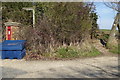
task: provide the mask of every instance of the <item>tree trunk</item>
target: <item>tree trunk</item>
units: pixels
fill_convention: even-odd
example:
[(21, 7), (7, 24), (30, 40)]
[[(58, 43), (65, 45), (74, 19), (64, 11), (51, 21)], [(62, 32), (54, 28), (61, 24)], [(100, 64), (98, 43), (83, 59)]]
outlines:
[(86, 51), (91, 51), (92, 49), (91, 39), (89, 34), (90, 33), (86, 34), (87, 35), (83, 38), (80, 46), (81, 46), (81, 50)]
[(118, 25), (117, 25), (119, 33), (120, 35), (120, 13), (118, 13)]
[[(118, 49), (120, 49), (120, 14), (119, 12), (119, 16), (118, 20), (119, 18), (118, 23), (118, 27), (117, 25), (119, 34), (118, 37)], [(118, 53), (120, 54), (119, 50)], [(120, 8), (119, 7), (119, 9), (120, 9)]]
[(118, 22), (118, 13), (116, 17), (115, 16), (115, 21), (114, 22), (109, 36), (108, 41), (106, 46), (108, 47), (106, 48), (112, 48), (113, 46), (117, 46), (118, 45), (117, 41), (115, 37), (117, 24)]

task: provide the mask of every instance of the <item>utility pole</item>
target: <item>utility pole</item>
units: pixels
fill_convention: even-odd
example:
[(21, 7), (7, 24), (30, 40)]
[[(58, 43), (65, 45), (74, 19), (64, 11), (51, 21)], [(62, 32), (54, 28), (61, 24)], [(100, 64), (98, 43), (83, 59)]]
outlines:
[(25, 10), (32, 10), (33, 16), (33, 27), (35, 27), (35, 6), (27, 8), (22, 8)]
[(35, 27), (35, 6), (33, 6), (33, 27)]
[(33, 11), (32, 9), (33, 13), (33, 27), (35, 27), (35, 7), (36, 9), (35, 4), (33, 1), (32, 5), (33, 3)]

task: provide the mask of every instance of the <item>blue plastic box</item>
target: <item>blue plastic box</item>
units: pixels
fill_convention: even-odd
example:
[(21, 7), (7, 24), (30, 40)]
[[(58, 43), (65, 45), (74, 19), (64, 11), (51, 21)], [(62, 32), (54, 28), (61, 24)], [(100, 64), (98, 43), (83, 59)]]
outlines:
[[(24, 47), (25, 49), (25, 42), (27, 41), (23, 40), (4, 40), (6, 41), (2, 42), (1, 46), (2, 44), (2, 50), (23, 50)], [(1, 50), (1, 49), (0, 48), (0, 50)]]
[(0, 43), (0, 51), (1, 55), (0, 55), (2, 59), (7, 59), (5, 58), (10, 59), (22, 59), (25, 55), (25, 44), (26, 40), (5, 40), (4, 42)]
[(22, 59), (25, 55), (25, 49), (24, 49), (20, 51), (0, 51), (2, 53), (1, 58), (2, 59)]

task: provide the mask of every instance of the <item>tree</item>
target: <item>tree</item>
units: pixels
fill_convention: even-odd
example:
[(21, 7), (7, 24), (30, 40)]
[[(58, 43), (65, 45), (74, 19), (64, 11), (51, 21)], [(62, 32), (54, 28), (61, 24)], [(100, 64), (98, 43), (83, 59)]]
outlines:
[[(48, 20), (52, 23), (51, 26), (52, 24), (51, 30), (53, 33), (51, 34), (54, 34), (55, 38), (63, 44), (65, 44), (70, 45), (71, 43), (75, 44), (77, 43), (83, 47), (84, 44), (84, 48), (86, 44), (87, 47), (92, 45), (89, 44), (89, 42), (90, 36), (92, 27), (93, 27), (92, 25), (96, 26), (96, 19), (95, 15), (96, 16), (93, 12), (94, 11), (94, 7), (93, 3), (85, 3), (81, 2), (79, 3), (49, 3), (48, 6), (49, 7), (45, 12), (45, 16), (47, 16)], [(93, 14), (92, 16), (90, 15)], [(93, 19), (93, 23), (92, 21)]]
[[(48, 2), (50, 3), (43, 3), (37, 2), (35, 3), (36, 9), (36, 26), (35, 28), (29, 27), (21, 27), (24, 28), (22, 32), (21, 32), (24, 36), (23, 38), (27, 40), (28, 46), (27, 45), (28, 50), (35, 50), (35, 53), (44, 53), (48, 51), (49, 51), (49, 46), (52, 44), (55, 49), (57, 45), (61, 46), (64, 44), (68, 46), (72, 43), (72, 44), (76, 45), (80, 45), (82, 47), (91, 47), (91, 44), (89, 43), (90, 39), (91, 32), (94, 32), (95, 28), (96, 30), (97, 25), (96, 23), (97, 17), (96, 13), (94, 11), (94, 7), (93, 3), (89, 3), (79, 2), (81, 3), (76, 2), (72, 3), (68, 2), (64, 3), (60, 2), (62, 3), (55, 2), (57, 3)], [(5, 14), (3, 14), (3, 19), (6, 20), (9, 18), (13, 19), (13, 20), (18, 22), (19, 20), (22, 24), (26, 24), (28, 25), (32, 23), (31, 11), (26, 11), (21, 9), (24, 7), (30, 7), (33, 5), (30, 3), (25, 3), (21, 2), (23, 3), (5, 3), (2, 5), (6, 7), (3, 9)], [(19, 16), (16, 15), (20, 14), (19, 15)], [(89, 49), (87, 48), (86, 48), (87, 50)], [(30, 23), (29, 21), (30, 19)], [(33, 52), (34, 54), (34, 51)]]
[(111, 30), (110, 33), (107, 43), (107, 48), (112, 48), (114, 46), (118, 45), (115, 35), (116, 33), (116, 29), (118, 26), (118, 16), (120, 14), (117, 14), (117, 16), (116, 16)]
[(109, 48), (113, 46), (116, 46), (117, 44), (117, 40), (116, 42), (115, 35), (116, 29), (117, 27), (120, 35), (120, 22), (119, 24), (120, 16), (120, 2), (109, 2), (111, 3), (106, 3), (105, 5), (113, 9), (118, 12), (116, 16), (111, 30), (107, 44), (108, 49)]
[(10, 19), (14, 21), (19, 22), (26, 25), (31, 25), (32, 23), (32, 12), (30, 11), (26, 11), (21, 8), (26, 7), (32, 7), (32, 3), (28, 2), (3, 2), (2, 5), (2, 19), (3, 23), (7, 21), (9, 19)]
[(97, 36), (99, 29), (97, 22), (98, 16), (95, 12), (93, 12), (91, 13), (92, 23), (91, 35), (91, 39), (96, 38), (97, 38)]
[(105, 3), (106, 6), (113, 9), (118, 12), (120, 12), (120, 1), (118, 2), (109, 2)]

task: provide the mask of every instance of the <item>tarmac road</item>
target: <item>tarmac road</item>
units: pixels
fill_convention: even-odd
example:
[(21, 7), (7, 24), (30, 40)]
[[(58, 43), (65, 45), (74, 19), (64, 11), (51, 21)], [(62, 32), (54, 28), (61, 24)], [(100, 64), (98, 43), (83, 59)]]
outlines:
[(2, 77), (5, 78), (117, 78), (118, 76), (118, 57), (114, 56), (102, 56), (104, 57), (99, 57), (83, 59), (68, 60), (64, 61), (32, 61), (25, 61), (24, 59), (20, 60), (8, 60), (10, 59), (4, 60), (0, 60), (2, 63), (0, 66), (2, 69)]

